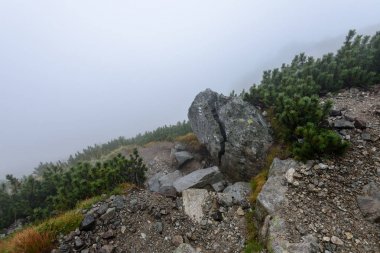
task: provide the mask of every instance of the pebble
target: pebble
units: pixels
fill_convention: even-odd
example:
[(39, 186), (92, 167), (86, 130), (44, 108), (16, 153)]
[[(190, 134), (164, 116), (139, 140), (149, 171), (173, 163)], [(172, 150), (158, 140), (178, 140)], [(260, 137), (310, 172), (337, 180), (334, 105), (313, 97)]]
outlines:
[(238, 214), (236, 215), (242, 216), (246, 215), (245, 214), (244, 210), (240, 207), (239, 207), (236, 212)]
[(352, 233), (348, 232), (345, 233), (347, 239), (350, 240), (354, 237), (353, 236)]
[(332, 236), (331, 238), (331, 242), (336, 245), (344, 245), (343, 241), (339, 238), (335, 236)]
[(330, 242), (330, 237), (323, 237), (322, 241), (323, 240), (325, 242)]

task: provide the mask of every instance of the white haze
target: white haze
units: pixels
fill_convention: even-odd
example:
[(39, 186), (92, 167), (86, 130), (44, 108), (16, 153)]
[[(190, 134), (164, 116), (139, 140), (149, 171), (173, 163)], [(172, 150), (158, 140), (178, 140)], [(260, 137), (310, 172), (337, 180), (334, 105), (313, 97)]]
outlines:
[(187, 110), (193, 98), (199, 91), (210, 88), (227, 95), (232, 89), (239, 90), (259, 81), (263, 70), (275, 67), (302, 51), (315, 55), (334, 50), (340, 45), (349, 29), (356, 28), (361, 32), (370, 33), (380, 29), (380, 1), (358, 0), (316, 1), (301, 0), (275, 1), (197, 1), (184, 1), (68, 0), (62, 1), (40, 0), (1, 0), (0, 5), (0, 130), (0, 179), (10, 172), (18, 176), (29, 173), (42, 161), (54, 161), (65, 158), (88, 145), (105, 142), (119, 136), (130, 137), (138, 133), (186, 119)]

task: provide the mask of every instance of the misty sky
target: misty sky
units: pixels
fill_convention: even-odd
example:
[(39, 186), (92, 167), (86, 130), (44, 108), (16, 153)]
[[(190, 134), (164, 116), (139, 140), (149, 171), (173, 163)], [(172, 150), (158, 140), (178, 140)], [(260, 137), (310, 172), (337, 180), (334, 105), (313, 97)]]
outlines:
[(9, 172), (19, 176), (32, 171), (40, 161), (55, 161), (95, 143), (101, 143), (120, 136), (130, 137), (138, 133), (186, 119), (187, 110), (197, 92), (209, 88), (227, 94), (233, 89), (239, 90), (259, 81), (262, 71), (279, 65), (301, 51), (315, 55), (336, 49), (350, 28), (369, 33), (380, 29), (380, 1), (351, 0), (323, 1), (293, 0), (263, 1), (209, 1), (201, 0), (183, 1), (71, 0), (52, 1), (48, 0), (0, 0), (0, 179)]

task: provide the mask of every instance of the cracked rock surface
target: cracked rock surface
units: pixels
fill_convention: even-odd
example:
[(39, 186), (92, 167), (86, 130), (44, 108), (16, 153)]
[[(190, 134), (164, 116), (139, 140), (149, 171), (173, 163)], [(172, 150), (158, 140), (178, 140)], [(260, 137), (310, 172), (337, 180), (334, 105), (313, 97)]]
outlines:
[(234, 181), (243, 181), (248, 179), (257, 174), (262, 165), (266, 152), (270, 145), (272, 140), (268, 126), (258, 110), (253, 106), (245, 102), (239, 97), (227, 97), (211, 90), (207, 89), (196, 96), (189, 110), (188, 115), (192, 129), (197, 136), (200, 142), (206, 145), (208, 150), (213, 158), (219, 165), (222, 172)]

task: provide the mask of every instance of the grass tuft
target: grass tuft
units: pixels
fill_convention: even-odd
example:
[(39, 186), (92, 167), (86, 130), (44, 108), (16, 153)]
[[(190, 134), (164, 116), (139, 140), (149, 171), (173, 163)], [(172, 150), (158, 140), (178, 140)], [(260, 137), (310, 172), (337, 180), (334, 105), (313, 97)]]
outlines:
[(0, 243), (0, 252), (3, 253), (48, 253), (54, 248), (53, 237), (49, 232), (39, 232), (33, 228), (27, 228), (17, 233), (12, 237), (7, 240)]
[(47, 232), (54, 236), (56, 236), (60, 234), (66, 234), (74, 230), (78, 227), (79, 227), (81, 220), (82, 222), (83, 217), (79, 210), (72, 210), (67, 212), (66, 212), (55, 217), (49, 219), (36, 226), (36, 230), (42, 233)]
[(190, 151), (194, 152), (202, 150), (204, 148), (202, 144), (199, 141), (197, 137), (194, 133), (188, 133), (188, 134), (181, 136), (177, 137), (175, 140), (184, 144), (185, 144)]
[(88, 209), (92, 207), (92, 205), (105, 199), (107, 197), (104, 195), (97, 195), (99, 196), (92, 197), (81, 201), (77, 203), (75, 208), (78, 209)]

